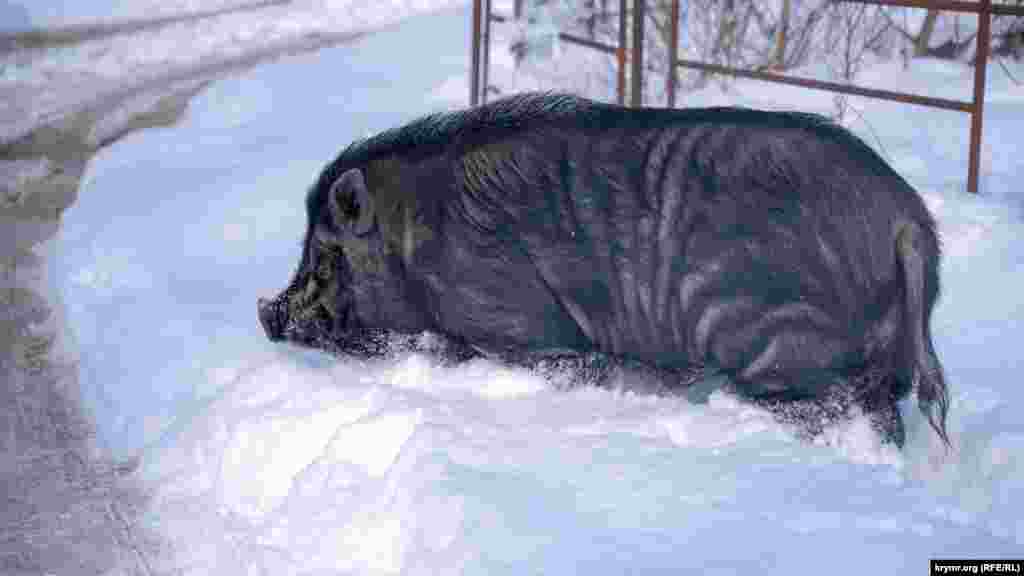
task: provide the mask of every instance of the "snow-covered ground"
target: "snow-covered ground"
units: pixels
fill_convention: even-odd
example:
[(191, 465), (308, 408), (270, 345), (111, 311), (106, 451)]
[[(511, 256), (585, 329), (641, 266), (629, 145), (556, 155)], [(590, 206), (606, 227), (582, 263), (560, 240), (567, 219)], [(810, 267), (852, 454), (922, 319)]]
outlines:
[(71, 2), (0, 0), (0, 6), (5, 7), (0, 15), (20, 13), (26, 16), (26, 20), (13, 20), (5, 24), (0, 30), (22, 30), (107, 24), (111, 22), (145, 20), (163, 17), (174, 17), (186, 14), (194, 14), (229, 8), (252, 6), (261, 0), (134, 0), (127, 2), (116, 0), (78, 0)]
[[(0, 143), (16, 139), (42, 124), (73, 113), (85, 103), (107, 94), (181, 75), (188, 71), (234, 61), (256, 53), (269, 54), (387, 27), (411, 15), (457, 2), (450, 0), (293, 0), (286, 3), (169, 23), (154, 29), (105, 36), (78, 43), (0, 54), (0, 92), (6, 95), (0, 103)], [(200, 3), (195, 0), (155, 1), (113, 3), (96, 0), (82, 3), (30, 3), (25, 6), (34, 25), (106, 24), (177, 15), (213, 12), (255, 4), (240, 0), (221, 0)]]
[[(420, 353), (365, 364), (268, 343), (256, 321), (255, 301), (282, 288), (298, 260), (304, 221), (302, 197), (320, 167), (350, 141), (429, 112), (465, 104), (469, 9), (463, 6), (416, 18), (347, 46), (289, 58), (214, 85), (194, 100), (181, 125), (128, 137), (95, 157), (51, 253), (53, 288), (62, 294), (70, 328), (65, 352), (78, 355), (85, 398), (105, 445), (120, 458), (141, 457), (138, 476), (154, 495), (143, 522), (166, 536), (170, 546), (149, 560), (155, 572), (182, 574), (675, 574), (687, 569), (709, 574), (766, 573), (921, 573), (930, 557), (1020, 557), (1024, 546), (1024, 432), (1019, 343), (1024, 341), (1024, 189), (1024, 158), (1014, 152), (1024, 126), (1024, 92), (995, 65), (990, 70), (981, 197), (964, 193), (967, 120), (952, 113), (854, 99), (850, 126), (876, 147), (921, 191), (939, 219), (945, 251), (942, 300), (933, 321), (936, 344), (954, 394), (949, 425), (955, 450), (945, 456), (915, 408), (905, 406), (909, 443), (902, 452), (880, 445), (862, 420), (838, 426), (817, 443), (802, 442), (767, 414), (717, 390), (705, 398), (663, 398), (593, 389), (555, 391), (534, 373), (481, 360), (449, 368)], [(733, 91), (686, 95), (687, 105), (733, 103), (830, 112), (832, 95), (743, 81)], [(968, 81), (971, 71), (925, 60), (907, 70), (882, 64), (865, 73), (887, 83), (911, 83), (932, 94)], [(511, 70), (497, 63), (492, 72), (509, 85)]]

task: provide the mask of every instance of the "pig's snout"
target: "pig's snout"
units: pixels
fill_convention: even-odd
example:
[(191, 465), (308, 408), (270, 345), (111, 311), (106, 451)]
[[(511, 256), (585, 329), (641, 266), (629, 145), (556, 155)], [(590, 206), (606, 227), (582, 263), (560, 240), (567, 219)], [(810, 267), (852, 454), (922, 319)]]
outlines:
[(281, 304), (273, 300), (268, 300), (263, 298), (259, 298), (257, 303), (259, 320), (268, 338), (272, 341), (277, 341), (283, 339), (283, 319), (280, 308)]

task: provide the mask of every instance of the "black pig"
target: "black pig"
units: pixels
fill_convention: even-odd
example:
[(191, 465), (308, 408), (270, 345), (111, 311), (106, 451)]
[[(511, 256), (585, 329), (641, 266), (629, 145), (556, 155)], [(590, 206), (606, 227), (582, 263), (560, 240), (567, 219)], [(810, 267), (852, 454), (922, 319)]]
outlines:
[(817, 115), (730, 108), (684, 109), (628, 109), (562, 95), (526, 94), (463, 111), (429, 116), (349, 146), (323, 170), (306, 199), (308, 222), (301, 264), (288, 288), (278, 298), (259, 301), (259, 318), (268, 336), (341, 353), (366, 355), (379, 353), (388, 334), (433, 331), (492, 354), (599, 354), (682, 373), (723, 372), (739, 394), (772, 405), (844, 395), (881, 419), (883, 432), (900, 445), (904, 432), (895, 403), (915, 389), (920, 409), (945, 443), (948, 393), (930, 336), (929, 317), (939, 292), (938, 265), (940, 254), (935, 222), (915, 190), (855, 135)]

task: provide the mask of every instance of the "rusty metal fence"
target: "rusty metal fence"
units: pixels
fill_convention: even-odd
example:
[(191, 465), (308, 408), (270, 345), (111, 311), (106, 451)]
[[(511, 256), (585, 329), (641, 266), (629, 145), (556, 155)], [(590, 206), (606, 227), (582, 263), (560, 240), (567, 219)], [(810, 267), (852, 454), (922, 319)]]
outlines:
[[(487, 101), (489, 81), (489, 72), (488, 68), (489, 52), (490, 22), (505, 22), (507, 18), (492, 11), (490, 0), (473, 0), (471, 44), (470, 105), (476, 106)], [(627, 37), (626, 31), (628, 8), (628, 0), (619, 0), (619, 30), (617, 46), (563, 32), (558, 33), (559, 40), (569, 43), (597, 50), (615, 56), (617, 60), (617, 100), (619, 104), (625, 104), (625, 63), (627, 59), (626, 41)], [(634, 79), (642, 79), (642, 73), (639, 69), (643, 62), (642, 53), (640, 58), (631, 58), (634, 69), (632, 73)], [(519, 11), (522, 0), (516, 0), (516, 20), (520, 16)], [(633, 86), (633, 93), (638, 95), (642, 92), (637, 86)], [(641, 101), (631, 101), (631, 106), (640, 106)], [(642, 42), (643, 27), (639, 26), (640, 31), (639, 36)], [(634, 42), (634, 53), (638, 53), (636, 42)], [(643, 11), (643, 3), (639, 2), (640, 10)]]
[[(976, 14), (979, 18), (972, 101), (954, 100), (813, 79), (794, 77), (772, 72), (749, 70), (678, 58), (679, 32), (679, 0), (671, 0), (669, 63), (666, 81), (668, 107), (674, 107), (677, 87), (675, 69), (679, 67), (859, 96), (900, 102), (968, 113), (971, 117), (967, 191), (977, 194), (978, 188), (986, 69), (990, 54), (991, 16), (996, 15), (1024, 16), (1024, 6), (992, 5), (991, 0), (964, 1), (960, 0), (838, 0), (844, 2), (888, 6), (896, 6)], [(633, 9), (629, 10), (629, 0), (619, 0), (618, 46), (614, 46), (562, 32), (558, 34), (559, 40), (615, 55), (617, 60), (617, 102), (624, 105), (626, 89), (626, 60), (631, 64), (630, 107), (642, 106), (643, 44), (645, 0), (633, 0)], [(474, 106), (487, 101), (490, 30), (491, 21), (505, 21), (504, 17), (494, 14), (489, 0), (473, 0), (470, 103)], [(627, 51), (627, 16), (632, 13), (632, 51)], [(516, 0), (517, 16), (520, 3)]]

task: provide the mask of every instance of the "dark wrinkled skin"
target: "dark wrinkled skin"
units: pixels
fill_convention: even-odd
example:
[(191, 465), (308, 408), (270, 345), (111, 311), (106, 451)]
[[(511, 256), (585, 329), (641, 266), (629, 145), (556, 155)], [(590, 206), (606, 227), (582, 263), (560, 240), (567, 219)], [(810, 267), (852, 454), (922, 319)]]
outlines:
[(326, 167), (307, 197), (308, 226), (301, 265), (288, 289), (275, 299), (259, 303), (260, 319), (269, 337), (342, 354), (374, 355), (388, 352), (389, 335), (429, 331), (446, 336), (461, 356), (472, 350), (514, 359), (599, 354), (678, 375), (674, 385), (682, 388), (711, 371), (726, 374), (737, 392), (768, 406), (846, 398), (870, 412), (889, 439), (901, 444), (904, 433), (895, 402), (915, 389), (923, 412), (944, 441), (947, 394), (927, 323), (938, 292), (938, 248), (934, 222), (918, 195), (869, 148), (847, 132), (814, 116), (733, 109), (629, 110), (563, 97), (524, 95), (467, 112), (429, 118), (352, 146)]

